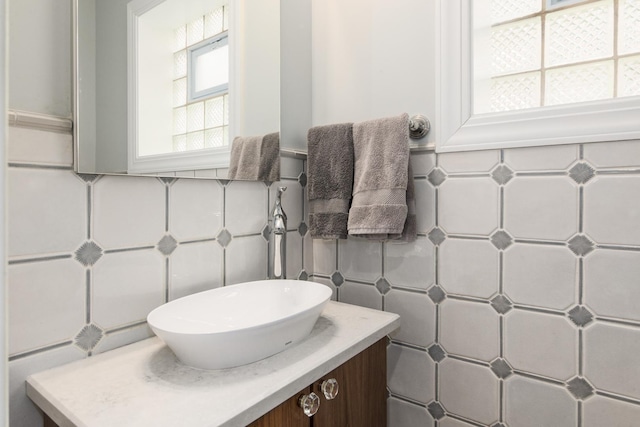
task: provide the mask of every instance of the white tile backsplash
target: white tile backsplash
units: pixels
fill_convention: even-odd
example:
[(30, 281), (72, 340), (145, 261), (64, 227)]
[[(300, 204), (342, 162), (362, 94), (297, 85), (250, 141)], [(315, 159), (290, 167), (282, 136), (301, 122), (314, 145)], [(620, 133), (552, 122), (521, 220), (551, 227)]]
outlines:
[(505, 316), (504, 335), (505, 357), (513, 368), (531, 373), (564, 380), (570, 379), (578, 373), (577, 356), (578, 330), (564, 316), (550, 316), (542, 313), (514, 310)]
[(8, 252), (9, 256), (32, 256), (70, 252), (76, 250), (87, 236), (87, 191), (84, 183), (68, 170), (20, 168), (9, 168), (7, 193), (10, 201), (8, 205)]
[(234, 235), (239, 235), (257, 233), (261, 233), (267, 222), (268, 207), (267, 192), (267, 187), (261, 182), (231, 181), (225, 188), (225, 228)]
[(447, 410), (458, 415), (479, 421), (485, 425), (490, 425), (499, 420), (500, 413), (499, 408), (499, 381), (489, 368), (448, 358), (440, 363), (439, 378), (440, 401)]
[(14, 264), (9, 266), (7, 271), (9, 318), (9, 355), (15, 354), (72, 340), (86, 323), (86, 299), (87, 290), (85, 269), (73, 259), (67, 258), (33, 263)]
[(438, 220), (441, 227), (450, 234), (485, 235), (491, 234), (499, 227), (499, 207), (498, 203), (499, 193), (499, 186), (490, 178), (448, 178), (439, 186), (438, 201)]
[(640, 140), (623, 141), (587, 144), (584, 145), (584, 159), (594, 166), (600, 168), (627, 168), (640, 167)]
[[(386, 278), (392, 286), (394, 285), (422, 289), (426, 289), (432, 285), (434, 275), (435, 263), (430, 262), (434, 256), (434, 246), (431, 241), (424, 237), (420, 236), (413, 242), (407, 244), (385, 243), (384, 269)], [(425, 259), (430, 261), (425, 262)]]
[(622, 325), (599, 323), (585, 330), (585, 350), (584, 363), (585, 375), (594, 386), (600, 389), (636, 399), (640, 399), (640, 366), (637, 362), (637, 358), (640, 353), (640, 329), (636, 327), (632, 328)]
[(178, 180), (169, 187), (169, 228), (173, 236), (179, 241), (184, 241), (194, 239), (201, 239), (205, 237), (216, 237), (223, 225), (223, 204), (224, 192), (223, 187), (216, 182), (204, 180)]
[[(165, 262), (164, 258), (160, 252), (154, 249), (148, 249), (111, 253), (105, 254), (93, 268), (93, 283), (91, 295), (91, 303), (92, 321), (98, 326), (107, 330), (138, 322), (145, 321), (150, 311), (159, 306), (165, 301), (165, 287), (166, 280), (163, 267)], [(127, 294), (127, 299), (121, 296)]]
[(172, 300), (195, 293), (223, 286), (224, 282), (223, 272), (224, 262), (224, 249), (215, 241), (199, 242), (179, 245), (171, 256), (169, 270), (170, 278), (169, 299)]
[(584, 224), (585, 232), (597, 243), (615, 245), (640, 245), (640, 199), (640, 176), (636, 175), (614, 176), (599, 176), (585, 186), (584, 193), (585, 215)]
[(516, 243), (504, 252), (504, 269), (503, 274), (504, 292), (514, 303), (565, 310), (576, 303), (576, 284), (578, 280), (578, 260), (568, 248), (560, 246), (521, 244)]
[(166, 226), (166, 203), (165, 186), (158, 178), (141, 178), (133, 179), (123, 176), (104, 176), (93, 184), (92, 210), (93, 218), (93, 239), (104, 249), (127, 248), (157, 244), (163, 236)]
[(505, 186), (504, 217), (505, 228), (516, 238), (563, 241), (568, 239), (578, 231), (579, 192), (577, 186), (567, 177), (546, 176), (528, 177), (516, 177)]
[(496, 358), (500, 355), (500, 321), (498, 313), (488, 304), (481, 304), (465, 301), (447, 299), (440, 306), (440, 342), (443, 348), (447, 353), (482, 360), (489, 362)]
[(407, 397), (419, 402), (426, 403), (434, 399), (435, 395), (435, 365), (426, 353), (420, 351), (412, 348), (392, 344), (388, 347), (387, 356), (387, 362), (388, 388), (392, 393)]
[(387, 425), (395, 427), (411, 427), (427, 425), (431, 425), (433, 423), (433, 419), (428, 412), (426, 408), (408, 403), (393, 397), (388, 399), (388, 406), (387, 410), (388, 414)]
[(436, 314), (436, 307), (432, 300), (425, 294), (400, 290), (392, 289), (384, 297), (385, 306), (384, 310), (401, 315), (402, 322), (400, 328), (391, 335), (392, 339), (420, 346), (426, 348), (434, 342), (436, 337), (436, 333), (435, 329), (427, 326), (435, 324)]
[(640, 312), (638, 304), (640, 300), (640, 252), (626, 252), (615, 250), (598, 249), (584, 259), (584, 298), (586, 304), (596, 315), (640, 321)]
[(268, 275), (267, 268), (267, 244), (262, 235), (254, 236), (238, 237), (233, 239), (226, 249), (225, 264), (225, 285), (230, 285), (248, 281), (261, 280), (267, 279)]
[(488, 298), (499, 290), (499, 277), (500, 271), (499, 252), (489, 241), (460, 239), (447, 239), (441, 244), (438, 258), (439, 284), (448, 292), (455, 294), (467, 295)]
[(620, 427), (633, 427), (640, 418), (640, 406), (620, 401), (613, 400), (598, 396), (596, 396), (584, 402), (584, 413), (583, 422), (584, 427), (619, 426)]
[(487, 172), (493, 169), (499, 163), (500, 155), (500, 150), (487, 150), (483, 151), (447, 153), (438, 155), (438, 165), (444, 169), (448, 173), (466, 173)]
[(562, 387), (526, 378), (513, 376), (505, 382), (506, 396), (506, 421), (510, 427), (577, 427), (578, 405), (568, 391)]
[(579, 145), (560, 145), (558, 146), (550, 146), (510, 149), (504, 150), (504, 163), (512, 169), (523, 172), (542, 171), (563, 171), (570, 167), (579, 157)]

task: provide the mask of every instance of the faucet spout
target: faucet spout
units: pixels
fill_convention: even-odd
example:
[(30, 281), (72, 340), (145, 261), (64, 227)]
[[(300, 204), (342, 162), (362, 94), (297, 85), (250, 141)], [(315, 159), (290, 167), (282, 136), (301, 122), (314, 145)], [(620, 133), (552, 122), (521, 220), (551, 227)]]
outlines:
[(274, 206), (272, 213), (273, 221), (273, 226), (274, 244), (273, 248), (274, 252), (273, 263), (273, 270), (272, 279), (286, 279), (286, 245), (287, 217), (282, 206), (281, 200), (283, 192), (286, 191), (287, 187), (278, 187), (278, 189)]

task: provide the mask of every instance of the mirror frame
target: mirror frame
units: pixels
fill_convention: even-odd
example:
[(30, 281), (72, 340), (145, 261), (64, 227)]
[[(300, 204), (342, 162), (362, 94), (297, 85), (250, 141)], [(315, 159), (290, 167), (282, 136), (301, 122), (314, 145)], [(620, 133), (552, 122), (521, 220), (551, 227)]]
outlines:
[(473, 0), (439, 0), (437, 4), (436, 57), (438, 62), (437, 71), (436, 97), (437, 103), (436, 152), (447, 152), (579, 143), (628, 140), (640, 138), (640, 96), (629, 97), (499, 113), (473, 114), (473, 83), (474, 79), (473, 60)]

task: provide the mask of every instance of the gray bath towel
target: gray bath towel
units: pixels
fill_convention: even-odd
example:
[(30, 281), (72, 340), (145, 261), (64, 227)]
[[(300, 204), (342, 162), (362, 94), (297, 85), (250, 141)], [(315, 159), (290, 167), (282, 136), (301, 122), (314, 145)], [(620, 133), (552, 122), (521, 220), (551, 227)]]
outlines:
[[(408, 198), (414, 199), (408, 191), (408, 185), (413, 184), (409, 179), (409, 116), (405, 113), (399, 116), (356, 123), (353, 128), (355, 167), (353, 197), (348, 224), (349, 235), (379, 240), (411, 240), (415, 238), (415, 212), (413, 212), (413, 218), (409, 217)], [(413, 227), (413, 232), (407, 228), (406, 237), (402, 237), (405, 225), (409, 228)]]
[(247, 180), (274, 181), (278, 181), (280, 177), (279, 133), (273, 133), (263, 136), (235, 137), (232, 145), (228, 179)]
[(308, 132), (308, 193), (310, 214), (309, 219), (309, 228), (312, 238), (333, 239), (346, 239), (349, 208), (353, 186), (354, 155), (352, 123), (344, 123), (311, 128)]

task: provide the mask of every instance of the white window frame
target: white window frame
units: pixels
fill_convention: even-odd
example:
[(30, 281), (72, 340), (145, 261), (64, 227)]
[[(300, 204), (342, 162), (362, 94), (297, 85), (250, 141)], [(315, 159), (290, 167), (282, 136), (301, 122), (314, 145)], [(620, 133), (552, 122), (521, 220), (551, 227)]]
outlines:
[[(188, 91), (187, 102), (190, 103), (226, 94), (229, 92), (229, 83), (227, 83), (204, 89), (200, 91), (195, 91), (196, 72), (194, 64), (199, 56), (228, 45), (228, 30), (209, 38), (187, 49), (187, 83)], [(229, 54), (231, 57), (231, 52), (229, 49)]]
[(436, 152), (448, 152), (519, 147), (640, 139), (640, 96), (628, 97), (566, 105), (542, 107), (525, 110), (495, 113), (473, 114), (473, 55), (472, 0), (441, 0), (437, 3), (436, 56), (439, 62), (437, 69), (436, 99), (438, 115), (436, 122)]

